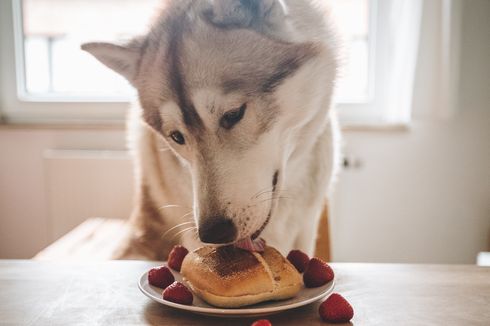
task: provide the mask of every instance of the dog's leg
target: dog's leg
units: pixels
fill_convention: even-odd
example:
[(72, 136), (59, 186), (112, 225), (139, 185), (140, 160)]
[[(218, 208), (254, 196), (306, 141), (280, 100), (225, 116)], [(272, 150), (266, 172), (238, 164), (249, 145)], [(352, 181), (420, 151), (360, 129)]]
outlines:
[(165, 260), (173, 245), (177, 244), (177, 239), (174, 237), (164, 237), (164, 231), (170, 228), (169, 224), (163, 218), (156, 204), (150, 195), (148, 187), (143, 185), (137, 195), (137, 202), (129, 222), (130, 226), (130, 231), (126, 239), (121, 243), (120, 247), (113, 257), (115, 259), (136, 259), (159, 260)]
[(335, 112), (331, 111), (329, 115), (329, 120), (322, 135), (312, 151), (314, 158), (311, 163), (312, 164), (307, 171), (317, 171), (311, 176), (306, 178), (314, 181), (310, 185), (311, 192), (305, 197), (305, 201), (290, 213), (299, 216), (307, 216), (309, 220), (300, 219), (296, 218), (296, 226), (299, 231), (294, 241), (293, 247), (299, 249), (311, 255), (315, 252), (316, 241), (318, 234), (319, 222), (324, 208), (326, 198), (331, 190), (332, 184), (337, 173), (340, 154), (339, 149), (340, 137), (337, 119)]
[[(137, 105), (131, 112), (128, 123), (129, 145), (134, 156), (136, 187), (135, 205), (130, 220), (130, 234), (122, 243), (114, 258), (119, 259), (138, 259), (165, 260), (173, 245), (179, 242), (178, 234), (183, 228), (171, 228), (186, 221), (186, 226), (192, 225), (192, 216), (190, 212), (192, 205), (190, 179), (181, 166), (174, 154), (170, 152), (151, 129), (140, 120), (141, 108)], [(174, 232), (166, 232), (171, 229)]]
[(303, 224), (294, 242), (293, 247), (303, 251), (312, 257), (315, 251), (316, 242), (318, 234), (318, 226), (322, 211), (322, 206), (317, 207), (317, 208), (309, 210), (306, 214), (309, 214), (306, 216), (311, 216), (311, 218), (308, 222)]
[[(276, 248), (280, 252), (284, 255), (287, 255), (290, 250), (294, 249), (296, 234), (294, 234), (298, 228), (294, 227), (288, 227), (288, 223), (285, 224), (281, 222), (277, 223), (271, 223), (264, 231), (261, 236), (265, 239), (268, 245)], [(279, 212), (278, 216), (285, 216), (280, 214)]]

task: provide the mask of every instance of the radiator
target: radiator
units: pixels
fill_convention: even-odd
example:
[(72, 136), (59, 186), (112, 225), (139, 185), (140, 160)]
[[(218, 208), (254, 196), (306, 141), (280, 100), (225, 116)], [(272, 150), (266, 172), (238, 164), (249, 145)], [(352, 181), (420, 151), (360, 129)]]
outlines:
[(132, 166), (129, 154), (125, 151), (72, 150), (49, 150), (44, 153), (46, 184), (46, 200), (48, 204), (48, 231), (50, 240), (54, 241), (90, 217), (101, 217), (127, 219), (131, 212), (133, 193), (133, 181)]

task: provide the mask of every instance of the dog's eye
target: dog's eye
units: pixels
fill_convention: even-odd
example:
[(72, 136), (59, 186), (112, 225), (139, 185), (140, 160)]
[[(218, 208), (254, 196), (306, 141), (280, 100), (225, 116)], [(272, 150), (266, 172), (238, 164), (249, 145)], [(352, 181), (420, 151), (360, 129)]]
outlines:
[(230, 129), (240, 121), (244, 116), (247, 107), (244, 103), (241, 107), (235, 110), (225, 113), (220, 120), (220, 126), (226, 129)]
[(180, 145), (184, 145), (185, 143), (185, 139), (181, 132), (177, 131), (173, 131), (170, 135), (170, 136), (174, 142), (175, 140), (175, 142)]

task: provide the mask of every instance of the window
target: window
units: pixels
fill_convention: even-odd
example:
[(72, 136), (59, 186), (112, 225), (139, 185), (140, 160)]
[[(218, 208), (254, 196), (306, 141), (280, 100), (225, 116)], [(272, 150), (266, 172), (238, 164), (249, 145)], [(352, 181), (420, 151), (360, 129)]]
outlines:
[[(366, 100), (356, 103), (340, 103), (338, 107), (341, 122), (345, 125), (373, 125), (377, 127), (381, 125), (405, 125), (410, 122), (413, 96), (413, 86), (417, 61), (420, 31), (424, 0), (370, 0), (369, 29), (368, 35), (369, 42), (369, 63), (367, 96)], [(362, 70), (357, 66), (351, 64), (351, 68)], [(351, 91), (347, 88), (346, 93)]]
[[(133, 92), (126, 81), (98, 63), (90, 56), (78, 49), (81, 43), (92, 40), (115, 40), (128, 39), (143, 32), (160, 0), (125, 0), (122, 6), (120, 0), (89, 1), (77, 0), (66, 1), (54, 0), (23, 0), (22, 4), (25, 80), (24, 88), (26, 95), (50, 97), (54, 98), (75, 96), (98, 97), (113, 97), (129, 95)], [(336, 9), (339, 21), (347, 39), (347, 65), (339, 89), (339, 102), (365, 102), (369, 96), (369, 0), (334, 0), (333, 4)], [(111, 21), (110, 25), (105, 23)]]
[[(13, 0), (0, 2), (2, 59), (1, 65), (2, 83), (1, 110), (13, 121), (45, 120), (55, 122), (59, 120), (115, 122), (124, 119), (124, 114), (133, 91), (124, 79), (97, 62), (94, 58), (80, 50), (79, 45), (86, 41), (123, 41), (144, 32), (161, 0)], [(337, 100), (342, 121), (378, 121), (381, 114), (383, 89), (389, 78), (385, 78), (391, 68), (383, 60), (390, 56), (385, 49), (389, 41), (387, 28), (375, 28), (386, 24), (395, 3), (421, 2), (419, 0), (328, 0), (333, 4), (338, 21), (344, 33), (346, 62), (338, 89)]]

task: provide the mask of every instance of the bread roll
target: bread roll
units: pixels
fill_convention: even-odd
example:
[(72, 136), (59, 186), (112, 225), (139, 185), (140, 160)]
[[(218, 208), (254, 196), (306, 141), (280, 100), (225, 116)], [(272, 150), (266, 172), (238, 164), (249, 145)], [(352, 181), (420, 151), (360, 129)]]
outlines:
[(295, 296), (303, 286), (301, 276), (292, 264), (275, 249), (271, 247), (266, 247), (263, 253), (250, 252), (231, 246), (216, 247), (202, 247), (188, 254), (183, 261), (181, 271), (184, 278), (195, 294), (213, 306), (228, 308), (240, 307), (266, 301), (287, 299)]

